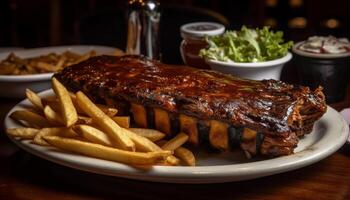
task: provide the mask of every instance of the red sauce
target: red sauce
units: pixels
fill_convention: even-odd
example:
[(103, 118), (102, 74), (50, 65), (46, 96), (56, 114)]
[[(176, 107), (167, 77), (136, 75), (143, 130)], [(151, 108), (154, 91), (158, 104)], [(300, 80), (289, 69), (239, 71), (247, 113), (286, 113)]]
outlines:
[(185, 64), (196, 68), (205, 69), (210, 69), (210, 66), (206, 63), (204, 59), (199, 56), (199, 51), (202, 49), (207, 47), (207, 44), (205, 40), (203, 39), (195, 39), (187, 38), (183, 40), (181, 44), (181, 52), (182, 58)]
[(186, 65), (197, 68), (202, 69), (210, 69), (210, 66), (206, 63), (204, 59), (199, 56), (200, 50), (207, 47), (208, 45), (204, 38), (222, 34), (226, 28), (222, 25), (217, 23), (209, 22), (194, 22), (196, 23), (191, 23), (183, 25), (180, 29), (180, 33), (183, 39), (180, 49), (183, 61)]

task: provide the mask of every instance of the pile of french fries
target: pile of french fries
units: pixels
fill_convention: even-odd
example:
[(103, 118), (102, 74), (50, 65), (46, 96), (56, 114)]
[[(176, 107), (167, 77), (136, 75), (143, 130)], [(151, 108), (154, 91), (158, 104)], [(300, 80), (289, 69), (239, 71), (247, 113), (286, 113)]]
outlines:
[(32, 140), (33, 144), (48, 146), (52, 146), (62, 150), (101, 159), (123, 163), (131, 165), (168, 165), (173, 166), (182, 165), (195, 166), (195, 158), (192, 152), (186, 148), (182, 146), (188, 140), (188, 136), (184, 133), (180, 133), (169, 141), (163, 140), (165, 134), (153, 129), (135, 128), (130, 127), (130, 116), (117, 116), (118, 110), (114, 108), (103, 105), (93, 103), (85, 94), (79, 91), (75, 94), (71, 93), (57, 80), (53, 77), (52, 82), (52, 87), (56, 96), (46, 98), (42, 98), (27, 88), (26, 94), (27, 98), (33, 105), (33, 109), (17, 110), (10, 114), (10, 117), (22, 124), (26, 128), (13, 128), (7, 129), (7, 134), (11, 137), (26, 140)]
[[(96, 52), (93, 50), (86, 53), (82, 54), (75, 53), (70, 51), (66, 51), (60, 54), (54, 53), (50, 53), (46, 55), (42, 55), (37, 57), (22, 58), (12, 53), (4, 60), (0, 62), (0, 75), (24, 75), (31, 74), (44, 73), (55, 72), (61, 70), (66, 67), (86, 60), (91, 57), (96, 56)], [(120, 56), (124, 54), (120, 49), (116, 49), (113, 55)]]

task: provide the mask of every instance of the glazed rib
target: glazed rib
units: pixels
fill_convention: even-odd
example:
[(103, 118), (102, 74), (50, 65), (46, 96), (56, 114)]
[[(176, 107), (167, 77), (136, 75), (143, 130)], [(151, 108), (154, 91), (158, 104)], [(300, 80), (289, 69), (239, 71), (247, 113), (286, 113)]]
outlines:
[(306, 87), (286, 84), (280, 81), (270, 80), (256, 81), (243, 79), (233, 76), (209, 70), (200, 70), (184, 66), (176, 66), (163, 64), (159, 62), (136, 56), (125, 56), (121, 57), (107, 56), (98, 56), (64, 69), (55, 75), (67, 88), (74, 92), (81, 90), (87, 94), (96, 102), (116, 105), (116, 107), (129, 109), (131, 103), (153, 108), (159, 108), (175, 116), (182, 114), (202, 121), (215, 120), (226, 123), (231, 126), (248, 128), (263, 134), (265, 138), (259, 151), (266, 155), (283, 155), (292, 153), (298, 141), (298, 137), (310, 132), (315, 121), (319, 119), (326, 111), (326, 106), (321, 87), (313, 91)]

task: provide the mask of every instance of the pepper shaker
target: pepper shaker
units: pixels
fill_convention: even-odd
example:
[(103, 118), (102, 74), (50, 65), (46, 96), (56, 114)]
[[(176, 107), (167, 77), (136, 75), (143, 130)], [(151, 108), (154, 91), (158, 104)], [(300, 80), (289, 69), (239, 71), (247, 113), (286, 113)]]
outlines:
[(159, 29), (160, 15), (159, 2), (155, 0), (129, 0), (128, 5), (128, 26), (127, 45), (126, 50), (127, 54), (142, 55), (146, 56), (152, 59), (160, 59), (160, 54)]

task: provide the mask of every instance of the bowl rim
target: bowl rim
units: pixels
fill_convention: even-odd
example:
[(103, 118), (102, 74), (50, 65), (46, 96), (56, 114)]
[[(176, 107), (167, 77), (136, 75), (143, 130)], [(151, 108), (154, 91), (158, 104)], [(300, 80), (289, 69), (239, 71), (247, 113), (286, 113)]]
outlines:
[(226, 67), (251, 68), (270, 67), (283, 64), (291, 60), (292, 59), (292, 55), (289, 51), (285, 56), (274, 60), (261, 62), (251, 62), (247, 63), (231, 62), (220, 61), (209, 59), (205, 59), (205, 60), (209, 65), (212, 64), (226, 66)]
[(319, 53), (315, 53), (304, 51), (297, 48), (305, 42), (306, 41), (301, 41), (292, 46), (292, 52), (300, 56), (313, 58), (322, 59), (334, 59), (339, 58), (350, 57), (350, 52), (342, 53), (325, 53), (321, 54)]
[[(0, 57), (10, 54), (11, 52), (16, 53), (25, 53), (31, 51), (35, 52), (38, 51), (54, 51), (67, 50), (76, 48), (84, 48), (88, 50), (90, 49), (94, 49), (98, 51), (100, 49), (107, 49), (114, 50), (117, 48), (115, 47), (99, 45), (63, 45), (61, 46), (51, 46), (34, 48), (22, 49), (11, 51), (4, 52), (0, 53)], [(0, 75), (0, 82), (26, 82), (41, 81), (50, 80), (54, 73), (50, 72), (50, 73), (31, 74), (25, 75)], [(49, 53), (51, 52), (46, 52)], [(23, 56), (26, 57), (28, 56)]]

